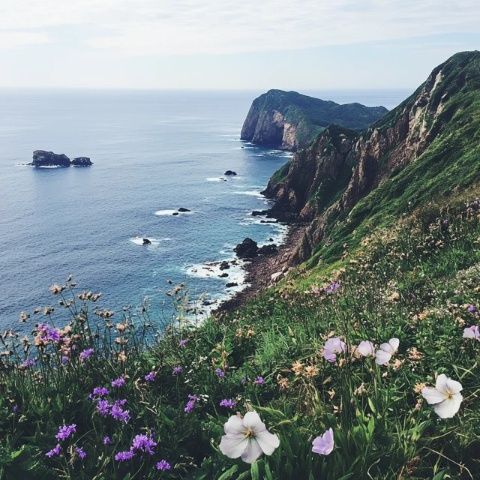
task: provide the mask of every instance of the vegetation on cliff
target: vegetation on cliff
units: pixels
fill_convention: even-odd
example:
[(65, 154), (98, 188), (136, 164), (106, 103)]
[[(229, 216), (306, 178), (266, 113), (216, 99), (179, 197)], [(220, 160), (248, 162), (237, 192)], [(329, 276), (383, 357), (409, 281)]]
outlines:
[(387, 109), (383, 107), (369, 107), (356, 103), (340, 105), (332, 101), (326, 101), (294, 92), (287, 92), (279, 90), (271, 90), (254, 100), (244, 123), (241, 134), (242, 139), (261, 145), (289, 150), (295, 150), (306, 147), (329, 125), (334, 124), (356, 130), (363, 130), (387, 113)]
[(416, 94), (363, 135), (332, 126), (276, 176), (271, 185), (278, 200), (292, 199), (291, 214), (312, 222), (303, 246), (306, 261), (290, 272), (284, 280), (237, 311), (213, 317), (196, 327), (185, 320), (182, 307), (187, 295), (183, 287), (176, 287), (169, 293), (178, 306), (178, 317), (172, 325), (149, 317), (150, 308), (113, 312), (101, 306), (102, 296), (78, 290), (72, 280), (50, 288), (59, 304), (20, 315), (20, 320), (31, 327), (32, 335), (24, 338), (11, 330), (0, 337), (4, 349), (0, 358), (0, 474), (3, 478), (46, 479), (259, 479), (471, 479), (480, 478), (480, 287), (480, 153), (479, 52), (458, 54), (438, 68)]

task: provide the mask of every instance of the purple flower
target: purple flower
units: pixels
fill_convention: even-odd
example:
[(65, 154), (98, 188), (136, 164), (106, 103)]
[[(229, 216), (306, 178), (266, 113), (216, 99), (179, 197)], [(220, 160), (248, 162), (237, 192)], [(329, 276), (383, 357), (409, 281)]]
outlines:
[(181, 348), (185, 348), (188, 342), (188, 339), (182, 339), (181, 341), (180, 339), (179, 346)]
[(118, 452), (115, 456), (115, 460), (121, 462), (125, 462), (131, 460), (134, 456), (134, 452), (130, 451), (120, 451), (122, 452)]
[(463, 335), (463, 339), (464, 338), (472, 339), (480, 341), (480, 327), (476, 325), (464, 329)]
[(167, 471), (171, 469), (171, 466), (169, 462), (168, 462), (164, 459), (163, 459), (156, 463), (156, 469), (160, 471)]
[(94, 349), (93, 348), (89, 348), (82, 351), (79, 356), (80, 360), (81, 361), (83, 362), (87, 360), (93, 355), (94, 351)]
[(66, 365), (69, 361), (69, 357), (66, 356), (62, 356), (61, 359), (61, 363), (62, 365)]
[(225, 376), (225, 372), (224, 370), (220, 368), (216, 368), (215, 370), (215, 374), (216, 374), (218, 378), (224, 378)]
[(107, 387), (95, 387), (92, 392), (91, 397), (101, 397), (106, 396), (110, 393)]
[(467, 310), (468, 312), (473, 314), (477, 312), (478, 311), (476, 307), (472, 304), (471, 304), (467, 306)]
[(78, 456), (81, 460), (84, 460), (87, 456), (87, 455), (84, 449), (80, 447), (75, 447), (75, 450)]
[(331, 295), (337, 292), (339, 289), (341, 285), (340, 284), (338, 281), (334, 281), (324, 289), (325, 293), (326, 293), (329, 295)]
[(29, 359), (31, 358), (27, 359), (23, 362), (19, 366), (26, 369), (31, 367), (35, 365), (36, 361), (33, 359)]
[(154, 382), (156, 378), (156, 372), (152, 371), (150, 372), (144, 376), (145, 381), (150, 382)]
[(58, 432), (55, 437), (58, 441), (62, 441), (67, 439), (76, 432), (76, 424), (72, 424), (70, 425), (64, 425), (60, 427), (59, 428)]
[(61, 446), (62, 445), (58, 444), (56, 446), (45, 454), (48, 458), (51, 458), (55, 456), (59, 456), (61, 453)]
[(346, 344), (338, 337), (329, 338), (325, 343), (324, 347), (323, 356), (328, 362), (332, 363), (336, 363), (336, 354), (343, 353), (346, 349)]
[(111, 444), (112, 442), (111, 438), (108, 436), (104, 436), (103, 441), (103, 445), (107, 445), (106, 446)]
[(112, 387), (116, 388), (120, 388), (124, 386), (126, 382), (124, 377), (122, 376), (118, 378), (113, 380), (111, 383)]
[(135, 452), (142, 452), (147, 453), (150, 455), (154, 455), (154, 450), (157, 444), (150, 435), (140, 434), (135, 436), (132, 442), (131, 450)]
[(196, 407), (196, 403), (200, 400), (198, 396), (194, 395), (188, 395), (189, 400), (186, 405), (184, 409), (185, 412), (187, 413), (191, 413), (194, 409)]
[(124, 404), (125, 406), (126, 400), (118, 400), (111, 406), (110, 411), (110, 415), (115, 419), (122, 422), (127, 423), (130, 419), (130, 415), (128, 410), (124, 410), (123, 408)]
[(253, 383), (256, 385), (264, 385), (265, 383), (265, 379), (261, 376), (257, 376)]
[(224, 399), (220, 401), (219, 406), (227, 408), (232, 409), (236, 407), (237, 403), (235, 400), (231, 399)]
[(172, 374), (176, 376), (181, 374), (183, 371), (183, 367), (181, 366), (175, 366), (172, 371)]
[(104, 417), (106, 417), (110, 412), (110, 410), (112, 406), (107, 400), (102, 399), (97, 402), (97, 404), (96, 409), (99, 414)]
[(312, 443), (313, 447), (311, 452), (321, 455), (329, 455), (333, 451), (334, 447), (334, 436), (332, 428), (330, 428), (322, 435), (315, 438)]
[(19, 407), (16, 403), (14, 406), (13, 404), (12, 411), (13, 413), (17, 413), (19, 409)]
[(56, 329), (46, 324), (39, 324), (37, 327), (37, 332), (39, 337), (44, 341), (50, 341), (56, 343), (60, 341), (61, 337), (60, 332)]

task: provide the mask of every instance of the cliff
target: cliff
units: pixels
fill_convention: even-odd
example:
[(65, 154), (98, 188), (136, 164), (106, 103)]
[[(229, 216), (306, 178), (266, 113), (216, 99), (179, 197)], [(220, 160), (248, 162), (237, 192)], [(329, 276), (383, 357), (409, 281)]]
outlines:
[(458, 53), (432, 71), (428, 78), (410, 97), (362, 134), (331, 126), (320, 134), (309, 148), (297, 153), (293, 159), (272, 177), (264, 194), (276, 200), (272, 211), (281, 218), (308, 221), (309, 225), (293, 256), (293, 262), (301, 262), (313, 255), (313, 263), (322, 259), (341, 255), (345, 243), (355, 244), (358, 228), (366, 229), (397, 217), (416, 205), (427, 202), (432, 198), (448, 194), (457, 188), (471, 184), (480, 178), (480, 51)]
[(369, 107), (356, 103), (340, 105), (332, 101), (326, 101), (297, 93), (278, 90), (271, 90), (254, 100), (243, 125), (241, 139), (260, 145), (288, 150), (295, 150), (306, 147), (314, 140), (316, 136), (332, 124), (359, 131), (364, 129), (385, 115), (388, 111), (383, 107)]

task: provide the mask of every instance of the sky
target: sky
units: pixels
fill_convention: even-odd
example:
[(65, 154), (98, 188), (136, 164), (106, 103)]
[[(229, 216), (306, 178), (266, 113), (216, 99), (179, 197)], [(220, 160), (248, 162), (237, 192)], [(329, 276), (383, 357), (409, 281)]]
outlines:
[(455, 52), (480, 49), (480, 0), (160, 0), (0, 0), (0, 87), (108, 88), (161, 89), (242, 89), (261, 90), (276, 88), (291, 90), (413, 88), (423, 81), (431, 70)]

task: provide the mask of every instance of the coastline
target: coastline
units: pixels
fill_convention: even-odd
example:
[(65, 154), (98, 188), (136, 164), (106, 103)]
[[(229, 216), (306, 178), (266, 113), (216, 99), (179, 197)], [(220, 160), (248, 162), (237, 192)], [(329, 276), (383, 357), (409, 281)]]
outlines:
[(238, 292), (231, 298), (222, 302), (216, 309), (212, 311), (213, 316), (234, 311), (244, 305), (246, 301), (251, 299), (264, 290), (275, 283), (270, 276), (278, 272), (286, 272), (290, 266), (289, 262), (292, 251), (296, 246), (306, 227), (306, 224), (289, 223), (287, 232), (284, 240), (278, 247), (277, 253), (270, 255), (263, 255), (255, 257), (246, 261), (244, 268), (246, 274), (245, 281), (246, 287), (242, 290)]

